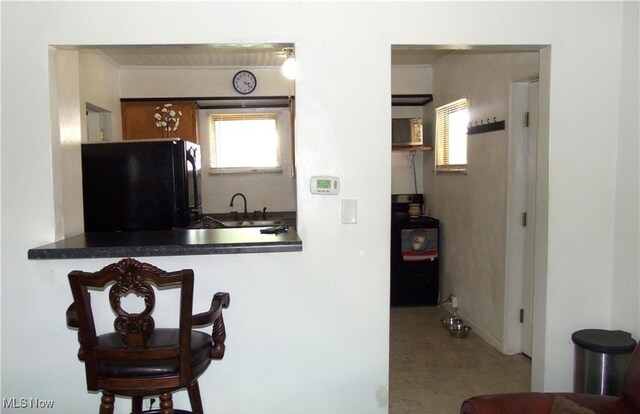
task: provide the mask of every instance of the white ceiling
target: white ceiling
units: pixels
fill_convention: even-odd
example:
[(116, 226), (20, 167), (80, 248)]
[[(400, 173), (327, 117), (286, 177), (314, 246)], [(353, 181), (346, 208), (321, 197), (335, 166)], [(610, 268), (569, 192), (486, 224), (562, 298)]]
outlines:
[[(284, 61), (285, 55), (281, 50), (286, 47), (293, 47), (293, 44), (262, 44), (258, 45), (184, 45), (116, 46), (95, 47), (109, 57), (121, 67), (280, 67)], [(452, 49), (445, 49), (429, 47), (393, 47), (392, 52), (392, 65), (411, 65), (430, 64), (455, 51)]]
[(392, 47), (392, 65), (419, 65), (432, 64), (438, 60), (450, 54), (455, 52), (455, 50), (449, 49), (445, 49), (409, 47)]
[(272, 67), (281, 66), (285, 59), (285, 54), (281, 51), (286, 47), (292, 47), (288, 44), (262, 44), (258, 46), (250, 45), (243, 46), (233, 45), (208, 45), (130, 46), (98, 47), (98, 49), (122, 67), (137, 67), (141, 66), (150, 67)]

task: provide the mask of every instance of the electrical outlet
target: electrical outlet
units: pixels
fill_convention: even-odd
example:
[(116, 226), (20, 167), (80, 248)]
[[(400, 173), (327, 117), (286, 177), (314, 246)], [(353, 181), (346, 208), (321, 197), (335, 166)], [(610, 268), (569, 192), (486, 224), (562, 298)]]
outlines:
[(454, 309), (458, 308), (458, 300), (457, 296), (453, 295), (451, 295), (451, 300), (452, 308), (454, 308)]

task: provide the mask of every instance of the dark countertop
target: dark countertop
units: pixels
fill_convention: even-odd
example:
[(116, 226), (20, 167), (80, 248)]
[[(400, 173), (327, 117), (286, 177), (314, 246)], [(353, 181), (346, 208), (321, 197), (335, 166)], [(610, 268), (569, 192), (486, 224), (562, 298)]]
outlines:
[(302, 243), (294, 227), (289, 227), (289, 232), (276, 235), (259, 233), (262, 227), (245, 227), (239, 228), (204, 229), (160, 231), (85, 233), (32, 249), (28, 250), (28, 259), (60, 259), (161, 256), (228, 254), (246, 253), (289, 252), (302, 251)]

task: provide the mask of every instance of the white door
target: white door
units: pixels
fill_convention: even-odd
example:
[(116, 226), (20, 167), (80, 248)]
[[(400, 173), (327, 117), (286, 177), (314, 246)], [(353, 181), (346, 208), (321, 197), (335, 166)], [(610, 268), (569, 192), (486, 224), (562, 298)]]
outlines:
[(529, 83), (528, 91), (528, 115), (527, 132), (525, 136), (524, 154), (525, 166), (525, 194), (524, 201), (525, 211), (523, 215), (523, 225), (525, 226), (523, 264), (523, 300), (521, 342), (522, 352), (530, 357), (532, 353), (532, 331), (533, 297), (535, 238), (535, 226), (534, 219), (535, 215), (537, 146), (538, 130), (537, 126), (538, 118), (538, 81)]

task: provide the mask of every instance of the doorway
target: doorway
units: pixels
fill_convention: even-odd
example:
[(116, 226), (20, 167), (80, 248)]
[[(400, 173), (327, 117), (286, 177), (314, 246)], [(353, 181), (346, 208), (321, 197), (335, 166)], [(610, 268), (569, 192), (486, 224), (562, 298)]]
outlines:
[(86, 126), (87, 142), (100, 142), (109, 141), (112, 136), (112, 119), (111, 112), (107, 110), (87, 102), (85, 107), (86, 121)]
[[(425, 199), (425, 214), (440, 220), (442, 229), (441, 236), (440, 298), (447, 298), (451, 293), (457, 296), (460, 316), (472, 327), (472, 335), (477, 335), (501, 353), (521, 358), (522, 340), (531, 342), (530, 327), (528, 340), (523, 337), (519, 319), (523, 301), (523, 279), (515, 280), (512, 273), (514, 258), (510, 235), (512, 215), (518, 219), (517, 224), (522, 227), (522, 213), (526, 211), (523, 191), (518, 201), (523, 207), (515, 209), (512, 200), (514, 183), (512, 163), (518, 160), (520, 172), (525, 165), (524, 152), (517, 156), (513, 152), (513, 141), (515, 118), (510, 85), (527, 85), (525, 96), (535, 94), (528, 90), (529, 84), (539, 76), (541, 59), (540, 48), (504, 48), (487, 46), (474, 50), (456, 50), (444, 47), (437, 48), (441, 55), (430, 64), (433, 83), (428, 90), (412, 91), (400, 89), (411, 82), (401, 82), (400, 73), (407, 75), (418, 68), (398, 68), (393, 57), (403, 46), (393, 46), (392, 51), (392, 93), (433, 93), (433, 102), (423, 108), (425, 146), (433, 146), (434, 108), (465, 97), (469, 100), (471, 122), (505, 121), (506, 129), (471, 135), (468, 140), (469, 159), (467, 171), (462, 172), (434, 174), (434, 151), (422, 151), (423, 163), (415, 168), (422, 174)], [(519, 258), (520, 275), (524, 273), (524, 231), (522, 237)], [(409, 46), (411, 52), (403, 51), (405, 58), (412, 53), (419, 54), (420, 46)], [(533, 191), (527, 195), (534, 205), (541, 195)], [(532, 209), (528, 213), (528, 223), (533, 224), (536, 214)], [(536, 167), (537, 153), (530, 149), (530, 158)], [(530, 174), (534, 188), (536, 172)], [(533, 257), (531, 253), (529, 267), (533, 267)], [(525, 101), (522, 106), (534, 105)], [(395, 175), (391, 182), (397, 184)], [(396, 165), (391, 165), (395, 174)]]

